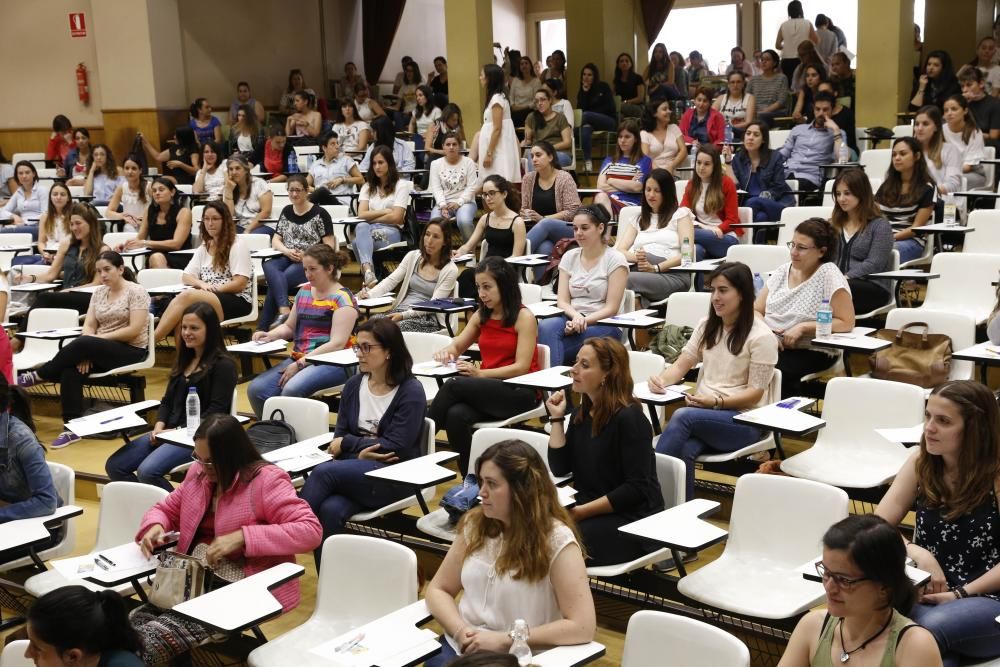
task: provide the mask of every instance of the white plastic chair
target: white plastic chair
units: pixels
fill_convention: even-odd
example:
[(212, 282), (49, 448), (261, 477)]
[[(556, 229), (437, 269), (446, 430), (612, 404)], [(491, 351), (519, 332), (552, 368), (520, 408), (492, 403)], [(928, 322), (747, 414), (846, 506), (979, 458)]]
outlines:
[(630, 616), (625, 637), (621, 667), (660, 667), (664, 664), (664, 647), (669, 646), (670, 656), (669, 664), (675, 667), (750, 667), (750, 654), (746, 645), (736, 637), (708, 623), (669, 613), (650, 610), (641, 610)]
[(968, 227), (975, 227), (975, 231), (964, 236), (962, 253), (974, 253), (1000, 255), (1000, 211), (993, 209), (980, 209), (971, 212), (968, 217)]
[[(664, 454), (654, 453), (655, 459), (656, 473), (664, 503), (664, 509), (669, 509), (685, 502), (685, 467), (683, 461)], [(671, 556), (670, 550), (666, 548), (661, 548), (629, 562), (599, 566), (592, 566), (587, 568), (588, 577), (605, 578), (619, 576), (665, 559)], [(650, 445), (656, 445), (654, 440)]]
[(699, 322), (708, 315), (708, 310), (711, 304), (711, 294), (707, 292), (677, 292), (670, 297), (664, 317), (664, 325), (689, 326), (695, 329)]
[[(60, 348), (59, 341), (25, 337), (21, 351), (13, 355), (13, 363), (15, 376), (20, 372), (37, 368), (54, 357)], [(79, 315), (76, 310), (59, 308), (33, 308), (28, 313), (27, 331), (43, 331), (77, 326), (79, 322)]]
[(31, 162), (38, 161), (45, 162), (46, 157), (44, 152), (21, 152), (17, 153), (14, 153), (11, 158), (11, 165), (21, 161), (27, 161)]
[(769, 146), (772, 151), (776, 151), (784, 145), (792, 130), (773, 129), (769, 129)]
[(798, 615), (819, 603), (825, 595), (822, 584), (803, 579), (799, 568), (817, 553), (824, 533), (830, 526), (848, 515), (848, 496), (842, 489), (806, 480), (772, 475), (750, 474), (738, 478), (733, 501), (729, 536), (722, 556), (678, 581), (678, 589), (683, 595), (711, 607), (749, 616), (768, 619), (783, 619)]
[[(987, 162), (981, 163), (984, 168), (985, 181), (987, 185), (981, 189), (989, 192), (989, 185), (994, 182), (995, 172), (995, 164)], [(996, 156), (996, 148), (993, 146), (984, 146), (984, 158), (987, 160), (993, 160)]]
[(893, 127), (893, 134), (894, 138), (896, 138), (908, 136), (913, 137), (913, 127), (912, 123), (903, 125), (897, 125)]
[[(7, 246), (30, 246), (34, 243), (30, 233), (10, 233), (4, 234), (0, 238), (0, 245)], [(0, 250), (0, 270), (6, 272), (10, 270), (12, 261), (15, 256), (15, 252), (10, 250)], [(31, 251), (18, 253), (17, 256), (32, 255)], [(47, 270), (49, 266), (43, 265)]]
[[(478, 422), (473, 425), (473, 429), (490, 428), (501, 428), (524, 422), (533, 419), (543, 417), (546, 413), (544, 402), (540, 402), (536, 407), (502, 420)], [(537, 355), (539, 370), (544, 370), (551, 367), (551, 359), (549, 347), (547, 345), (537, 344)]]
[[(137, 238), (137, 232), (109, 232), (104, 234), (103, 239), (104, 244), (114, 250), (123, 245), (129, 241)], [(133, 258), (127, 258), (127, 260), (131, 260)]]
[[(287, 183), (285, 182), (269, 182), (268, 186), (273, 195), (278, 196), (288, 196)], [(298, 149), (295, 150), (298, 152)]]
[(250, 303), (252, 308), (249, 313), (243, 316), (236, 317), (220, 322), (220, 326), (224, 328), (235, 327), (248, 323), (256, 323), (258, 319), (259, 307), (258, 298), (259, 294), (258, 287), (258, 283), (253, 277), (250, 281), (251, 297)]
[[(250, 667), (284, 667), (291, 664), (300, 667), (318, 667), (330, 663), (310, 650), (330, 639), (416, 602), (418, 581), (416, 555), (409, 548), (388, 540), (365, 536), (337, 534), (328, 538), (322, 546), (322, 564), (318, 576), (314, 611), (306, 622), (252, 651), (247, 659)], [(378, 580), (379, 586), (370, 585)]]
[(865, 169), (866, 174), (871, 178), (884, 178), (891, 164), (891, 148), (884, 148), (882, 149), (869, 149), (861, 153), (859, 157), (859, 162)]
[[(434, 354), (450, 345), (452, 339), (447, 335), (436, 333), (414, 332), (403, 332), (404, 341), (414, 363), (431, 362)], [(436, 379), (432, 377), (415, 376), (423, 387), (428, 404), (437, 394), (439, 387)]]
[(165, 268), (147, 268), (138, 272), (136, 275), (137, 282), (146, 289), (182, 284), (183, 280), (183, 270), (179, 269)]
[(991, 282), (996, 279), (1000, 268), (1000, 256), (991, 254), (981, 254), (948, 252), (935, 254), (931, 263), (931, 273), (940, 273), (940, 278), (929, 280), (925, 300), (919, 309), (924, 309), (969, 314), (977, 324), (983, 323), (992, 311), (996, 299), (995, 292)]
[(127, 374), (151, 368), (155, 365), (155, 350), (156, 344), (154, 332), (154, 319), (151, 314), (147, 318), (148, 335), (147, 352), (147, 356), (139, 362), (118, 367), (105, 372), (91, 374), (88, 379), (98, 379)]
[(522, 304), (527, 305), (542, 302), (542, 286), (530, 283), (519, 283), (520, 292), (521, 294)]
[(779, 229), (777, 243), (778, 246), (784, 246), (790, 241), (798, 224), (810, 218), (817, 217), (829, 221), (832, 215), (833, 210), (832, 206), (792, 206), (784, 208), (781, 215), (780, 221), (784, 226)]
[[(896, 308), (895, 295), (890, 292), (887, 302), (883, 305), (874, 309), (867, 313), (856, 313), (855, 320), (860, 320), (869, 319), (890, 312)], [(891, 252), (891, 257), (890, 270), (898, 270), (900, 266), (900, 258), (899, 251), (893, 248)]]
[[(629, 367), (632, 380), (634, 384), (642, 382), (646, 382), (651, 375), (658, 375), (664, 368), (665, 362), (664, 358), (654, 353), (646, 351), (639, 351), (629, 350)], [(658, 417), (662, 424), (662, 407), (658, 406), (656, 410)], [(648, 412), (646, 415), (649, 418)]]
[[(415, 493), (376, 509), (359, 512), (348, 519), (352, 522), (364, 522), (412, 507), (419, 504)], [(425, 417), (420, 439), (420, 447), (419, 456), (434, 454), (436, 450), (435, 435), (435, 424), (433, 420)], [(436, 492), (436, 487), (428, 487), (419, 492), (425, 504), (433, 499)], [(380, 483), (377, 479), (372, 479), (370, 483)]]
[[(48, 460), (47, 464), (57, 494), (65, 506), (75, 504), (75, 471), (69, 466)], [(42, 562), (68, 556), (74, 552), (76, 539), (76, 519), (68, 519), (64, 524), (62, 536), (59, 541), (49, 548), (40, 551), (36, 554)], [(7, 562), (0, 565), (0, 571), (9, 571), (35, 564), (29, 555), (25, 557)]]
[(329, 406), (324, 402), (308, 398), (296, 397), (274, 396), (265, 401), (262, 411), (262, 419), (271, 419), (272, 412), (280, 409), (284, 419), (295, 431), (295, 436), (299, 441), (318, 436), (330, 432), (329, 417)]
[[(959, 351), (975, 344), (975, 323), (969, 315), (921, 308), (917, 309), (899, 308), (890, 312), (886, 319), (886, 328), (899, 330), (904, 325), (914, 322), (927, 322), (930, 333), (947, 335), (951, 339), (953, 351)], [(974, 378), (975, 364), (971, 361), (952, 359), (949, 380), (969, 380)], [(912, 331), (920, 333), (920, 329)]]
[(758, 273), (765, 282), (768, 275), (790, 261), (790, 250), (785, 246), (780, 244), (775, 246), (769, 245), (734, 245), (729, 247), (726, 257), (726, 262), (741, 262), (747, 265), (752, 273)]
[[(327, 211), (333, 221), (349, 217), (350, 213), (350, 206), (346, 205), (323, 205), (322, 208)], [(334, 237), (338, 248), (343, 248), (349, 245), (346, 233), (346, 225), (334, 222), (333, 227)]]
[(877, 433), (875, 429), (911, 427), (924, 421), (924, 390), (916, 385), (867, 378), (835, 377), (827, 384), (822, 413), (826, 426), (820, 430), (815, 443), (812, 447), (783, 461), (780, 469), (788, 475), (840, 487), (865, 489), (884, 485), (893, 479), (909, 455), (909, 451), (900, 443), (891, 442)]
[(675, 186), (678, 205), (681, 201), (683, 197), (690, 179), (679, 179), (675, 181)]
[(30, 642), (26, 639), (13, 641), (3, 647), (2, 653), (0, 653), (0, 667), (34, 667), (35, 662), (24, 657)]
[[(252, 253), (259, 250), (271, 249), (271, 237), (266, 234), (251, 234), (241, 234), (237, 236), (237, 242), (244, 244)], [(259, 283), (265, 280), (263, 269), (263, 259), (259, 258), (251, 257), (251, 261), (253, 269), (254, 281)]]
[[(753, 222), (753, 209), (749, 207), (739, 207), (738, 212), (739, 224), (749, 224)], [(742, 229), (742, 236), (739, 236), (740, 244), (749, 245), (753, 244), (754, 229)]]
[[(143, 516), (154, 505), (168, 496), (167, 491), (156, 486), (135, 482), (118, 482), (109, 482), (103, 487), (97, 528), (96, 543), (89, 553), (93, 554), (132, 541)], [(83, 580), (69, 580), (55, 569), (51, 569), (27, 579), (24, 584), (26, 592), (36, 597), (67, 585), (82, 585), (94, 591), (104, 590), (103, 586)], [(130, 582), (114, 588), (120, 594), (129, 595), (133, 588)]]

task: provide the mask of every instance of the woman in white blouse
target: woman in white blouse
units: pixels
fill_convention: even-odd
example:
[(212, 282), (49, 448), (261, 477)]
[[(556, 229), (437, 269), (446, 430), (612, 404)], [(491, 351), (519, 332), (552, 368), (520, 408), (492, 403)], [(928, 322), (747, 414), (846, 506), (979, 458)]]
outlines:
[(445, 158), (433, 161), (430, 166), (429, 188), (434, 197), (435, 206), (431, 213), (431, 219), (455, 220), (463, 240), (467, 240), (472, 234), (475, 228), (475, 216), (479, 209), (475, 199), (475, 193), (478, 183), (478, 169), (476, 163), (468, 157), (460, 153), (461, 144), (458, 134), (449, 131), (445, 137), (442, 146)]
[(984, 134), (977, 127), (975, 118), (968, 106), (968, 102), (963, 95), (953, 95), (944, 102), (944, 116), (945, 124), (942, 129), (946, 143), (954, 146), (962, 153), (962, 173), (965, 178), (968, 189), (980, 189), (986, 185), (986, 174), (980, 160), (985, 159)]
[(200, 152), (201, 158), (201, 167), (198, 171), (193, 186), (193, 193), (207, 193), (209, 201), (220, 199), (225, 188), (227, 172), (227, 161), (223, 156), (220, 144), (213, 142), (207, 142), (202, 144)]
[(746, 75), (741, 71), (733, 71), (727, 75), (727, 91), (714, 99), (713, 106), (721, 113), (734, 129), (734, 139), (741, 140), (746, 127), (755, 119), (755, 99), (753, 95), (746, 91)]
[[(458, 526), (456, 538), (425, 593), (428, 607), (444, 631), (441, 653), (424, 663), (430, 667), (443, 667), (457, 656), (484, 651), (507, 653), (513, 643), (509, 632), (517, 618), (527, 622), (531, 648), (587, 643), (592, 640), (597, 623), (579, 536), (566, 510), (560, 505), (546, 465), (534, 448), (518, 440), (507, 440), (488, 447), (475, 464), (483, 504), (467, 512)], [(454, 600), (462, 592), (461, 601)]]
[(231, 156), (227, 161), (227, 174), (222, 199), (231, 212), (239, 231), (252, 232), (263, 224), (260, 220), (270, 218), (272, 210), (273, 196), (265, 180), (251, 176), (249, 163), (241, 156)]
[(665, 100), (658, 102), (653, 102), (647, 105), (642, 119), (641, 146), (643, 154), (651, 158), (653, 168), (666, 170), (672, 175), (677, 167), (687, 160), (688, 154), (683, 135), (674, 119), (670, 101)]
[(365, 152), (371, 139), (372, 134), (370, 125), (360, 118), (359, 111), (353, 98), (345, 97), (340, 102), (337, 122), (333, 126), (333, 131), (339, 137), (341, 149), (346, 152)]
[(938, 193), (942, 195), (958, 192), (961, 188), (962, 166), (962, 155), (959, 149), (944, 140), (942, 111), (935, 106), (928, 105), (920, 108), (914, 120), (913, 136), (921, 144), (928, 170), (937, 185)]
[(110, 148), (105, 144), (98, 144), (93, 147), (87, 175), (84, 185), (84, 194), (93, 196), (93, 205), (104, 205), (108, 203), (119, 185), (124, 181)]
[(668, 271), (670, 268), (682, 264), (681, 247), (683, 239), (687, 239), (689, 251), (694, 254), (694, 229), (692, 212), (687, 208), (678, 206), (674, 181), (670, 173), (663, 169), (654, 169), (644, 182), (643, 198), (639, 215), (629, 219), (630, 224), (625, 224), (625, 215), (620, 220), (622, 227), (617, 238), (615, 248), (623, 253), (630, 262), (636, 262), (637, 271), (628, 273), (627, 287), (635, 292), (645, 309), (650, 303), (663, 300), (676, 291), (687, 290), (690, 286), (689, 274)]
[(353, 253), (361, 265), (364, 286), (371, 288), (378, 283), (374, 270), (373, 261), (374, 251), (401, 240), (406, 218), (406, 211), (409, 205), (412, 182), (400, 179), (391, 148), (378, 144), (371, 152), (371, 169), (367, 172), (366, 181), (359, 194), (358, 216), (366, 221), (354, 227)]
[(37, 240), (38, 228), (37, 219), (47, 208), (47, 189), (38, 185), (38, 172), (32, 163), (26, 160), (22, 160), (16, 163), (14, 172), (18, 187), (11, 197), (0, 211), (0, 233), (32, 233), (33, 239)]
[(833, 317), (832, 332), (848, 332), (854, 328), (855, 314), (849, 284), (835, 262), (838, 250), (838, 232), (823, 218), (811, 218), (798, 225), (788, 245), (792, 260), (773, 272), (756, 298), (755, 309), (778, 338), (781, 350), (777, 366), (782, 372), (782, 397), (802, 396), (803, 385), (801, 377), (827, 368), (832, 360), (829, 352), (810, 347), (811, 340), (815, 337), (817, 313), (824, 300), (829, 301)]
[(107, 218), (123, 220), (123, 231), (131, 231), (138, 232), (149, 205), (148, 185), (144, 175), (144, 167), (138, 156), (130, 153), (124, 160), (122, 169), (124, 176), (124, 182), (117, 187), (109, 202), (106, 214)]

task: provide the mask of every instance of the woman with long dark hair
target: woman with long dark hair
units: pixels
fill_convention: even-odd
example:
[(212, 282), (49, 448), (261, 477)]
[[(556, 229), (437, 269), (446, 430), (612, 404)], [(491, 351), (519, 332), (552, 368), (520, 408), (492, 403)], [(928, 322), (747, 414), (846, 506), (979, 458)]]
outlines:
[[(475, 268), (476, 289), (480, 305), (460, 334), (447, 347), (435, 353), (435, 359), (441, 363), (454, 363), (461, 377), (445, 383), (432, 402), (429, 413), (438, 428), (446, 431), (450, 447), (460, 455), (459, 470), (464, 476), (469, 468), (469, 455), (474, 424), (481, 421), (505, 419), (527, 411), (538, 405), (539, 399), (534, 390), (503, 383), (504, 379), (519, 376), (539, 369), (537, 349), (537, 324), (531, 312), (523, 306), (516, 271), (500, 257), (492, 256), (482, 260)], [(458, 358), (474, 343), (478, 342), (483, 362), (479, 365)]]
[(38, 222), (38, 244), (39, 255), (20, 255), (11, 259), (11, 266), (26, 264), (51, 264), (56, 254), (56, 250), (63, 239), (70, 236), (69, 222), (73, 199), (68, 186), (63, 182), (56, 181), (52, 184), (47, 194), (48, 204), (47, 209), (42, 214)]
[(108, 204), (105, 216), (112, 219), (119, 219), (123, 221), (122, 230), (137, 232), (146, 216), (150, 198), (145, 166), (138, 155), (131, 153), (124, 158), (122, 170), (124, 177), (124, 182), (117, 187)]
[(653, 168), (663, 169), (673, 174), (675, 169), (687, 160), (688, 154), (683, 135), (675, 119), (671, 103), (665, 100), (648, 104), (642, 116), (641, 146), (643, 154), (651, 158)]
[(894, 140), (892, 147), (892, 161), (885, 174), (885, 178), (875, 194), (875, 200), (890, 223), (898, 227), (904, 224), (909, 226), (894, 231), (895, 247), (899, 252), (901, 264), (918, 258), (923, 254), (925, 240), (913, 232), (913, 228), (927, 224), (934, 212), (935, 192), (934, 182), (928, 171), (923, 148), (914, 137), (902, 137)]
[(618, 213), (625, 206), (639, 205), (641, 198), (642, 182), (652, 168), (652, 160), (643, 154), (641, 146), (641, 131), (637, 122), (632, 119), (627, 119), (618, 126), (616, 145), (614, 152), (606, 158), (602, 164), (597, 181), (597, 188), (602, 191), (594, 197), (594, 204), (603, 207), (610, 215)]
[(664, 503), (656, 476), (651, 427), (633, 393), (628, 354), (621, 343), (610, 337), (588, 339), (579, 350), (572, 369), (573, 391), (583, 395), (580, 405), (567, 415), (568, 402), (563, 391), (555, 392), (546, 403), (552, 428), (549, 442), (548, 459), (553, 475), (573, 474), (576, 504), (570, 512), (582, 536), (589, 565), (604, 565), (631, 561), (649, 551), (649, 546), (620, 532), (618, 527), (662, 510)]
[(162, 164), (164, 176), (179, 184), (192, 185), (200, 165), (199, 146), (193, 129), (189, 125), (176, 128), (174, 135), (175, 142), (162, 151), (155, 148), (141, 132), (137, 134), (148, 157), (153, 161)]
[(88, 165), (87, 174), (84, 185), (84, 194), (93, 196), (93, 205), (107, 205), (118, 187), (124, 182), (124, 178), (109, 147), (105, 144), (98, 144), (93, 147)]
[(933, 50), (926, 57), (923, 72), (914, 83), (914, 91), (911, 97), (909, 109), (915, 112), (928, 104), (937, 107), (939, 111), (943, 108), (944, 102), (948, 97), (961, 93), (960, 86), (956, 77), (950, 54), (942, 50)]
[[(186, 473), (183, 483), (144, 514), (135, 538), (146, 556), (164, 542), (166, 533), (176, 530), (179, 534), (176, 550), (182, 553), (201, 553), (209, 566), (230, 565), (225, 569), (239, 569), (242, 579), (284, 563), (295, 563), (295, 555), (316, 548), (321, 543), (321, 526), (307, 503), (298, 497), (287, 473), (278, 467), (264, 461), (235, 417), (214, 413), (203, 420), (194, 435), (193, 463)], [(147, 603), (133, 610), (128, 618), (142, 639), (142, 657), (145, 664), (167, 663), (197, 646), (210, 641), (216, 630), (171, 611), (163, 611)], [(300, 601), (299, 580), (294, 578), (271, 591), (285, 612), (294, 609)]]
[(753, 277), (748, 267), (741, 263), (724, 262), (704, 280), (713, 298), (707, 316), (700, 322), (676, 361), (659, 374), (649, 377), (649, 389), (655, 393), (663, 393), (666, 387), (682, 382), (688, 371), (702, 363), (695, 388), (685, 396), (685, 406), (673, 414), (656, 445), (656, 451), (684, 460), (686, 468), (686, 498), (694, 498), (695, 459), (704, 452), (734, 452), (760, 439), (762, 431), (755, 427), (734, 422), (732, 417), (740, 412), (765, 404), (772, 375), (778, 359), (778, 343), (774, 334), (762, 319), (755, 317)]
[(189, 106), (189, 125), (194, 132), (199, 144), (203, 145), (210, 142), (222, 143), (221, 121), (212, 114), (212, 109), (206, 98), (199, 97)]
[(535, 92), (542, 86), (536, 75), (533, 62), (529, 57), (523, 56), (518, 60), (516, 74), (510, 78), (509, 89), (512, 120), (516, 127), (522, 127), (533, 108)]
[(936, 106), (929, 105), (920, 108), (914, 119), (913, 138), (920, 142), (929, 175), (937, 185), (937, 194), (944, 195), (957, 192), (961, 189), (962, 180), (962, 154), (956, 146), (946, 141), (943, 131), (944, 125), (941, 110)]
[(253, 176), (249, 163), (240, 155), (232, 155), (227, 161), (227, 178), (223, 192), (222, 200), (229, 209), (240, 232), (252, 232), (262, 226), (261, 220), (270, 217), (272, 213), (273, 195), (264, 179)]
[(686, 99), (686, 83), (683, 88), (677, 85), (675, 75), (677, 68), (675, 63), (668, 53), (666, 46), (662, 43), (657, 43), (652, 50), (649, 63), (642, 76), (648, 95), (650, 103), (654, 103), (665, 100)]
[(595, 130), (604, 131), (613, 131), (617, 123), (617, 111), (613, 93), (609, 85), (600, 79), (599, 70), (594, 63), (586, 63), (581, 70), (579, 90), (577, 96), (577, 106), (581, 111), (581, 141), (586, 173), (593, 172), (592, 160), (592, 135)]
[(982, 189), (986, 184), (986, 171), (981, 161), (985, 158), (985, 145), (983, 133), (978, 129), (974, 115), (969, 107), (969, 103), (963, 95), (953, 95), (944, 102), (944, 124), (941, 128), (946, 142), (957, 148), (962, 157), (962, 176), (965, 180), (968, 189)]
[(110, 456), (106, 463), (106, 471), (112, 481), (138, 481), (172, 491), (173, 487), (165, 477), (171, 470), (190, 459), (190, 448), (157, 441), (158, 433), (186, 425), (186, 399), (191, 389), (195, 389), (199, 399), (202, 419), (211, 414), (227, 414), (231, 412), (237, 380), (236, 364), (226, 354), (222, 331), (216, 312), (208, 303), (192, 303), (184, 309), (180, 324), (176, 356), (158, 412), (152, 432), (132, 440)]
[[(487, 177), (482, 184), (482, 195), (487, 213), (481, 217), (468, 240), (452, 253), (455, 257), (474, 252), (483, 240), (487, 243), (486, 256), (512, 257), (524, 255), (526, 246), (526, 232), (524, 219), (519, 212), (517, 195), (512, 185), (501, 176), (494, 174)], [(459, 277), (459, 294), (467, 298), (473, 298), (475, 291), (472, 279), (473, 272), (467, 269)]]
[(209, 195), (208, 200), (221, 199), (227, 176), (226, 160), (220, 143), (209, 141), (202, 144), (200, 151), (202, 165), (198, 172), (192, 189), (194, 193)]
[(180, 204), (175, 183), (166, 177), (157, 177), (150, 186), (151, 202), (146, 215), (142, 221), (136, 238), (128, 241), (123, 246), (124, 251), (144, 248), (152, 251), (148, 258), (148, 267), (153, 268), (167, 268), (184, 269), (189, 259), (183, 255), (170, 254), (175, 250), (189, 249), (191, 245), (190, 235), (192, 224), (192, 215), (190, 210)]
[[(426, 397), (422, 385), (412, 373), (412, 360), (401, 331), (390, 318), (370, 319), (359, 327), (354, 348), (358, 358), (358, 373), (348, 380), (341, 394), (334, 437), (327, 450), (335, 459), (321, 464), (310, 473), (302, 490), (302, 496), (319, 518), (323, 529), (323, 539), (340, 532), (351, 516), (364, 509), (374, 509), (411, 495), (413, 490), (380, 483), (365, 475), (370, 471), (419, 456), (426, 409)], [(317, 570), (320, 566), (321, 548), (315, 552)]]
[(520, 183), (521, 177), (518, 142), (510, 111), (510, 106), (504, 89), (505, 80), (502, 68), (490, 62), (483, 67), (480, 74), (480, 82), (486, 93), (487, 102), (483, 112), (483, 124), (479, 134), (477, 153), (480, 179), (496, 173), (512, 183)]
[(866, 664), (894, 667), (936, 667), (942, 664), (931, 633), (907, 618), (918, 594), (906, 573), (906, 554), (895, 528), (875, 515), (853, 515), (829, 527), (823, 538), (822, 560), (816, 564), (816, 570), (822, 579), (827, 599), (827, 610), (812, 610), (798, 622), (778, 667), (825, 667), (848, 662), (854, 654)]
[(696, 222), (695, 238), (697, 245), (697, 258), (724, 258), (730, 247), (737, 244), (744, 231), (731, 225), (738, 224), (738, 201), (735, 183), (725, 175), (720, 151), (714, 144), (705, 144), (696, 154), (694, 174), (683, 194), (681, 206), (689, 208), (694, 214)]
[(265, 140), (263, 127), (261, 123), (263, 116), (259, 117), (251, 104), (244, 104), (237, 107), (235, 121), (232, 125), (228, 139), (228, 154), (238, 154), (254, 164), (259, 164), (262, 158)]
[(4, 463), (0, 471), (0, 523), (52, 514), (61, 503), (45, 458), (45, 450), (36, 437), (30, 402), (21, 389), (10, 384), (5, 373), (0, 373), (0, 458)]
[(413, 186), (412, 182), (400, 178), (392, 150), (385, 145), (375, 145), (371, 150), (371, 169), (367, 171), (364, 185), (361, 190), (358, 201), (358, 216), (366, 221), (354, 226), (353, 251), (361, 267), (363, 286), (374, 287), (377, 283), (373, 260), (374, 251), (385, 246), (400, 241), (406, 220), (406, 211), (410, 204), (410, 192)]
[(787, 207), (796, 203), (784, 176), (784, 159), (780, 152), (771, 150), (769, 143), (769, 126), (760, 122), (752, 122), (747, 125), (743, 140), (743, 150), (733, 155), (732, 147), (724, 146), (723, 151), (726, 173), (735, 183), (738, 188), (749, 193), (742, 205), (753, 209), (754, 221), (771, 221), (780, 220), (781, 212)]
[(646, 87), (642, 77), (635, 71), (634, 62), (630, 54), (623, 52), (616, 59), (613, 87), (615, 95), (622, 99), (621, 113), (623, 117), (638, 117), (642, 115), (645, 104), (646, 94)]

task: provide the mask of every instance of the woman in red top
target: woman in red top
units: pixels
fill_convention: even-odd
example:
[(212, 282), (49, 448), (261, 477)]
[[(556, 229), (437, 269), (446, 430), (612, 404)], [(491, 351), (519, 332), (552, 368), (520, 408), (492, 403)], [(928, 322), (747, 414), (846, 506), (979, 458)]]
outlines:
[(700, 87), (694, 99), (694, 106), (690, 108), (682, 115), (679, 126), (686, 142), (691, 143), (700, 150), (701, 146), (708, 144), (721, 144), (724, 140), (725, 127), (726, 121), (722, 114), (712, 106), (714, 94), (709, 88)]
[(681, 205), (690, 209), (695, 215), (695, 241), (698, 260), (709, 258), (725, 258), (729, 247), (738, 243), (743, 230), (731, 226), (739, 222), (737, 194), (734, 182), (723, 173), (720, 151), (713, 144), (703, 144), (696, 156), (694, 178), (687, 184)]
[(268, 182), (287, 182), (288, 170), (288, 161), (289, 155), (294, 153), (292, 146), (288, 143), (285, 128), (276, 125), (269, 128), (264, 150), (261, 171), (271, 174)]
[[(428, 414), (439, 428), (444, 427), (451, 449), (460, 453), (459, 468), (463, 477), (468, 471), (473, 424), (487, 420), (503, 420), (539, 406), (540, 398), (535, 390), (506, 384), (503, 380), (539, 370), (537, 347), (537, 323), (531, 312), (523, 306), (516, 271), (501, 256), (489, 256), (475, 267), (475, 282), (481, 306), (470, 318), (468, 324), (449, 346), (434, 355), (439, 364), (453, 363), (460, 376), (445, 383), (434, 399)], [(482, 361), (479, 366), (458, 357), (475, 342), (479, 343)]]
[(56, 161), (59, 166), (63, 165), (67, 157), (70, 150), (76, 147), (73, 135), (73, 127), (71, 121), (64, 115), (61, 114), (54, 117), (52, 124), (52, 132), (48, 141), (45, 154), (46, 160)]

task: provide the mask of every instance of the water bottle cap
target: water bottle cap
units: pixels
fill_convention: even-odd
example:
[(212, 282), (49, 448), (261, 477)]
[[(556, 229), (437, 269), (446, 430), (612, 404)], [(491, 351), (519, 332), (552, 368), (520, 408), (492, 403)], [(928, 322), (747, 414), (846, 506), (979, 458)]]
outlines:
[(188, 391), (189, 394), (196, 393), (197, 393), (197, 388), (195, 387), (190, 387)]

